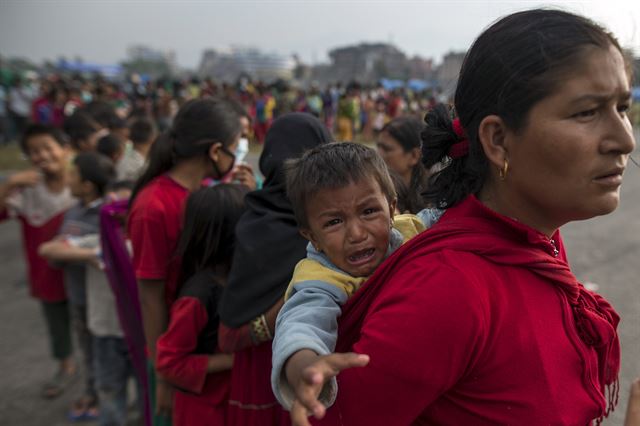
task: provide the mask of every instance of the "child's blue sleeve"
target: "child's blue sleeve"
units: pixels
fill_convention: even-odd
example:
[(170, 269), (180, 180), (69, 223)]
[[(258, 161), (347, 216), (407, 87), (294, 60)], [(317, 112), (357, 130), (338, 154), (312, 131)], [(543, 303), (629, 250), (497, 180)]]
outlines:
[[(271, 381), (273, 391), (278, 400), (285, 408), (289, 410), (294, 399), (293, 392), (285, 377), (283, 367), (288, 358), (296, 352), (303, 349), (309, 349), (320, 355), (330, 354), (334, 351), (337, 338), (337, 320), (341, 313), (341, 305), (345, 303), (347, 299), (345, 292), (333, 285), (319, 281), (305, 281), (295, 285), (295, 291), (285, 303), (277, 316), (275, 336), (273, 342), (273, 352)], [(327, 407), (334, 403), (337, 390), (337, 385), (335, 378), (326, 385), (321, 394), (319, 400)]]

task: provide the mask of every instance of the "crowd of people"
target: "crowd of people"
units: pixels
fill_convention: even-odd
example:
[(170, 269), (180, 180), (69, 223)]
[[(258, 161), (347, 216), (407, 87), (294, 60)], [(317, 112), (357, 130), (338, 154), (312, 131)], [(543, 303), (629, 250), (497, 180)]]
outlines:
[[(71, 421), (98, 419), (101, 425), (124, 425), (127, 421), (129, 380), (137, 382), (136, 406), (145, 424), (260, 426), (266, 425), (553, 424), (595, 424), (608, 416), (618, 403), (620, 361), (619, 314), (603, 297), (585, 288), (571, 272), (559, 228), (567, 223), (610, 213), (619, 205), (623, 170), (635, 145), (628, 114), (631, 101), (629, 68), (614, 36), (587, 18), (561, 11), (536, 9), (512, 14), (497, 21), (478, 37), (465, 58), (452, 105), (431, 98), (355, 85), (298, 93), (289, 101), (273, 87), (245, 84), (218, 87), (210, 81), (168, 85), (159, 82), (135, 85), (124, 91), (113, 83), (48, 79), (41, 81), (39, 98), (21, 97), (23, 117), (16, 118), (16, 94), (27, 90), (18, 79), (7, 102), (24, 153), (34, 167), (11, 175), (0, 186), (1, 218), (17, 218), (21, 223), (32, 297), (40, 301), (58, 371), (43, 385), (42, 397), (57, 398), (80, 373), (85, 385), (68, 412)], [(640, 426), (640, 382), (633, 383), (626, 426)], [(262, 145), (258, 173), (243, 161), (251, 139)], [(82, 370), (73, 361), (74, 339), (83, 357)], [(357, 131), (377, 149), (355, 140)]]
[(115, 107), (119, 122), (133, 115), (152, 116), (161, 132), (169, 128), (179, 108), (189, 100), (207, 97), (223, 97), (237, 100), (244, 108), (247, 119), (251, 119), (251, 129), (257, 143), (263, 143), (268, 129), (275, 118), (289, 112), (307, 112), (321, 119), (329, 129), (335, 129), (340, 140), (351, 140), (355, 137), (371, 142), (384, 125), (394, 118), (408, 114), (417, 116), (441, 101), (446, 101), (438, 90), (428, 89), (417, 91), (406, 88), (386, 88), (382, 84), (363, 85), (356, 82), (328, 84), (323, 90), (315, 83), (305, 90), (282, 80), (270, 84), (241, 77), (235, 84), (217, 83), (210, 78), (142, 80), (137, 74), (132, 75), (124, 81), (112, 81), (99, 77), (63, 74), (50, 74), (39, 76), (35, 73), (20, 74), (4, 70), (0, 74), (0, 143), (7, 143), (22, 134), (28, 121), (62, 128), (65, 120), (79, 107), (95, 101), (110, 103)]

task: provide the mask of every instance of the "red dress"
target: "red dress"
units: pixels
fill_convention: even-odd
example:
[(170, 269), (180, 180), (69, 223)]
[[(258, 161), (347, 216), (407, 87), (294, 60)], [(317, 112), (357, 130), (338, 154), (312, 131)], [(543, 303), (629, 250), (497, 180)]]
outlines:
[(231, 375), (231, 391), (229, 399), (229, 405), (227, 426), (287, 426), (291, 424), (289, 414), (278, 402), (272, 392), (270, 380), (272, 352), (270, 340), (257, 346), (253, 346), (234, 352), (234, 363)]
[(571, 274), (558, 232), (551, 239), (525, 225), (491, 211), (471, 196), (445, 213), (438, 223), (397, 250), (344, 306), (336, 352), (352, 351), (371, 355), (369, 366), (343, 371), (338, 377), (338, 398), (323, 421), (313, 424), (332, 425), (486, 425), (507, 424), (530, 425), (586, 425), (606, 414), (615, 404), (620, 352), (616, 328), (620, 318), (603, 298), (586, 290)]
[(208, 356), (218, 352), (217, 335), (219, 321), (217, 306), (221, 289), (217, 284), (215, 277), (210, 270), (204, 270), (197, 274), (186, 282), (180, 292), (180, 296), (172, 306), (170, 323), (166, 332), (157, 341), (157, 371), (177, 389), (174, 394), (173, 417), (173, 426), (225, 426), (226, 416), (229, 393), (231, 371), (207, 373)]
[(65, 211), (76, 202), (67, 187), (59, 193), (53, 193), (42, 182), (30, 187), (24, 188), (12, 194), (7, 200), (7, 209), (0, 213), (0, 221), (10, 217), (17, 217), (22, 225), (22, 233), (24, 252), (27, 265), (31, 296), (44, 302), (52, 303), (67, 300), (62, 269), (53, 268), (47, 260), (38, 255), (38, 247), (43, 243), (51, 240), (56, 236), (63, 220)]

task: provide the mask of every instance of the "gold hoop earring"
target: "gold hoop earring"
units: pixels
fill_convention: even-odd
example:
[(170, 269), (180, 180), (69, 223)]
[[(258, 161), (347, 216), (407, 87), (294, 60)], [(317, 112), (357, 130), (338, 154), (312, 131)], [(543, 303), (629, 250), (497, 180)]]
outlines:
[(500, 180), (504, 181), (506, 178), (508, 171), (508, 161), (505, 157), (504, 165), (499, 171)]

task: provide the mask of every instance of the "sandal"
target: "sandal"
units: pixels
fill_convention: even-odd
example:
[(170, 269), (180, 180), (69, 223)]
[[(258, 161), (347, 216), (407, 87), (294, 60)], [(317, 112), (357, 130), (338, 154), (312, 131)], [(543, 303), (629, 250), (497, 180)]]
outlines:
[(41, 394), (42, 397), (48, 399), (52, 399), (57, 397), (61, 395), (67, 387), (69, 387), (74, 381), (77, 376), (76, 371), (65, 371), (61, 369), (47, 382), (43, 386)]
[(97, 419), (99, 415), (97, 404), (97, 399), (90, 396), (86, 395), (79, 398), (73, 403), (71, 408), (68, 414), (68, 418), (70, 422), (92, 421)]

